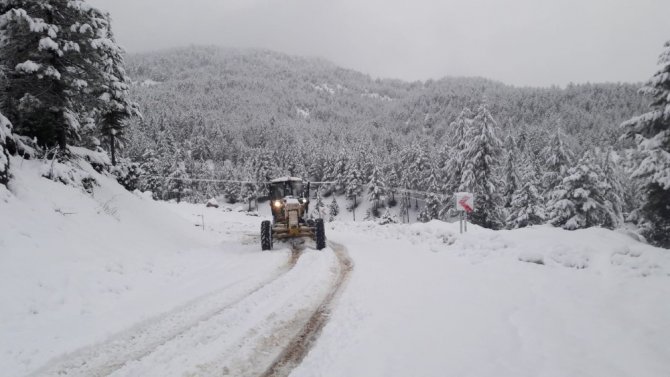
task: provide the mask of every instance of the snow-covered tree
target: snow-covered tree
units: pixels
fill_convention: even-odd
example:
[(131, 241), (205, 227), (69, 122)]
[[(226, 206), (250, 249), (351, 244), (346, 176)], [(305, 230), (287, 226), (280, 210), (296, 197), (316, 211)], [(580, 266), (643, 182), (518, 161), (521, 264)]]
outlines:
[(443, 175), (446, 179), (444, 191), (452, 193), (458, 190), (460, 186), (464, 167), (465, 152), (470, 141), (470, 132), (472, 131), (473, 119), (475, 115), (469, 108), (465, 107), (459, 114), (454, 122), (450, 125), (453, 136), (451, 144), (451, 157), (445, 168), (446, 170)]
[(475, 209), (471, 215), (471, 219), (473, 223), (489, 228), (496, 229), (502, 226), (500, 211), (503, 204), (499, 190), (502, 185), (497, 176), (497, 170), (499, 166), (499, 159), (502, 153), (502, 143), (496, 134), (498, 125), (484, 105), (478, 108), (477, 114), (473, 120), (470, 135), (470, 142), (464, 151), (464, 164), (459, 191), (472, 192), (475, 196)]
[[(223, 192), (228, 202), (232, 204), (238, 202), (241, 198), (241, 185), (236, 182), (225, 182)], [(220, 176), (221, 180), (230, 181), (242, 180), (237, 166), (233, 165), (229, 160), (223, 164), (222, 173)]]
[(375, 165), (372, 170), (372, 174), (368, 183), (367, 188), (368, 199), (372, 205), (371, 209), (371, 213), (373, 217), (378, 217), (378, 210), (380, 206), (380, 201), (383, 200), (386, 194), (386, 186), (379, 168)]
[(521, 183), (512, 196), (510, 204), (509, 212), (506, 223), (509, 228), (519, 228), (534, 225), (538, 225), (544, 223), (546, 216), (544, 202), (544, 198), (539, 188), (539, 180), (533, 167), (524, 162), (525, 167), (521, 169)]
[(405, 222), (405, 221), (409, 222), (409, 210), (411, 207), (411, 203), (409, 194), (403, 192), (400, 199), (400, 203), (399, 214), (401, 218), (401, 221)]
[(352, 201), (352, 202), (349, 208), (350, 210), (355, 211), (355, 209), (358, 205), (358, 200), (362, 192), (362, 179), (358, 164), (354, 163), (350, 163), (348, 167), (346, 178), (346, 182), (345, 193), (346, 197)]
[(136, 163), (124, 158), (119, 161), (119, 163), (111, 168), (111, 173), (115, 176), (117, 180), (123, 187), (132, 192), (136, 189), (140, 188), (140, 180), (145, 173), (141, 170), (140, 164)]
[(389, 164), (387, 170), (387, 177), (386, 179), (388, 187), (387, 187), (390, 197), (387, 202), (389, 207), (393, 207), (397, 204), (395, 195), (400, 185), (400, 179), (394, 164)]
[(9, 167), (10, 169), (9, 154), (7, 150), (7, 145), (11, 137), (12, 131), (12, 126), (8, 119), (6, 118), (0, 112), (0, 185), (4, 185), (6, 186), (9, 181), (10, 176)]
[(514, 143), (506, 143), (506, 145), (509, 149), (507, 151), (505, 164), (503, 170), (503, 180), (504, 190), (503, 195), (504, 205), (506, 208), (510, 207), (514, 195), (522, 185), (519, 175), (516, 162), (518, 158), (519, 151), (511, 146), (515, 144)]
[(105, 79), (105, 67), (108, 62), (108, 52), (116, 45), (111, 35), (108, 15), (80, 0), (7, 0), (0, 2), (0, 55), (7, 69), (6, 78), (2, 82), (0, 106), (21, 134), (36, 137), (42, 145), (58, 145), (64, 152), (69, 140), (75, 140), (78, 136), (81, 122), (99, 103), (98, 88), (109, 83)]
[(439, 218), (440, 211), (443, 205), (442, 195), (440, 193), (440, 186), (437, 175), (436, 169), (433, 169), (428, 177), (429, 185), (425, 200), (425, 205), (417, 216), (417, 220), (423, 222), (427, 222), (431, 220)]
[(660, 69), (640, 91), (644, 94), (653, 98), (651, 111), (627, 121), (622, 125), (625, 129), (625, 137), (636, 138), (639, 150), (643, 152), (645, 157), (634, 172), (634, 176), (640, 181), (645, 197), (643, 205), (639, 212), (642, 219), (645, 234), (653, 243), (670, 248), (670, 82), (670, 40), (664, 44), (664, 50), (659, 58)]
[[(101, 56), (101, 64), (100, 93), (96, 93), (101, 103), (99, 110), (102, 122), (100, 131), (103, 138), (107, 140), (111, 157), (112, 165), (116, 165), (116, 149), (121, 146), (120, 142), (125, 139), (126, 120), (133, 116), (141, 116), (138, 105), (129, 98), (130, 81), (124, 67), (123, 49), (114, 43), (105, 43), (100, 52)], [(109, 26), (106, 30), (106, 40), (114, 42), (114, 37)]]
[(327, 169), (325, 174), (326, 180), (335, 182), (331, 187), (335, 193), (343, 193), (346, 187), (347, 172), (347, 168), (348, 160), (347, 155), (344, 151), (340, 151), (337, 155), (334, 161), (331, 165), (329, 169)]
[(167, 191), (170, 195), (171, 198), (176, 198), (177, 202), (180, 202), (190, 191), (190, 181), (187, 179), (189, 178), (185, 167), (185, 162), (176, 160), (178, 161), (175, 161), (171, 172), (166, 180), (167, 184)]
[(452, 130), (453, 136), (452, 141), (452, 145), (455, 149), (460, 150), (465, 150), (468, 144), (468, 137), (472, 124), (475, 115), (468, 107), (464, 107), (457, 117), (451, 124), (450, 127)]
[(596, 226), (612, 228), (618, 224), (617, 214), (613, 212), (611, 203), (606, 196), (611, 188), (598, 163), (591, 152), (586, 152), (575, 167), (568, 169), (567, 175), (551, 194), (552, 199), (548, 209), (548, 219), (553, 225), (562, 227), (571, 230)]
[(335, 197), (334, 195), (333, 198), (329, 207), (329, 221), (332, 222), (336, 218), (339, 213), (339, 206)]
[[(428, 175), (432, 167), (431, 161), (424, 146), (417, 142), (415, 142), (408, 146), (407, 146), (401, 151), (400, 156), (401, 163), (404, 168), (402, 172), (401, 182), (401, 186), (405, 189), (424, 191), (427, 189), (427, 181)], [(418, 200), (414, 202), (418, 210)]]
[(623, 223), (624, 217), (624, 198), (625, 194), (622, 182), (622, 175), (624, 174), (617, 165), (619, 158), (610, 147), (606, 151), (602, 152), (599, 158), (603, 175), (610, 187), (610, 188), (605, 194), (606, 199), (610, 203), (612, 214), (613, 212), (615, 222), (612, 227), (618, 227)]
[(379, 224), (381, 225), (394, 224), (398, 223), (398, 220), (397, 215), (394, 214), (391, 210), (387, 208), (382, 216), (379, 220)]
[(252, 203), (257, 199), (259, 192), (259, 188), (255, 179), (256, 173), (254, 172), (253, 161), (247, 161), (247, 163), (242, 167), (240, 189), (240, 198), (244, 203), (248, 204), (248, 211), (251, 212), (252, 210)]
[(545, 194), (557, 187), (565, 176), (567, 171), (572, 165), (573, 155), (569, 148), (564, 143), (564, 137), (559, 127), (550, 142), (543, 150), (544, 164), (544, 173), (542, 177), (542, 184)]

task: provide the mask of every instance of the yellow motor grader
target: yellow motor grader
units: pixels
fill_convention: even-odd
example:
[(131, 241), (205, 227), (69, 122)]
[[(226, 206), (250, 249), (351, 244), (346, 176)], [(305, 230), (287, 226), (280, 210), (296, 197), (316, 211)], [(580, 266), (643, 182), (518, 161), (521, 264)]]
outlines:
[(269, 195), (273, 221), (266, 220), (261, 223), (261, 244), (262, 250), (272, 250), (274, 240), (280, 240), (295, 239), (303, 237), (309, 237), (315, 241), (317, 250), (325, 248), (326, 239), (323, 219), (306, 220), (309, 204), (309, 192), (310, 186), (309, 182), (305, 183), (302, 178), (290, 177), (281, 177), (269, 182)]

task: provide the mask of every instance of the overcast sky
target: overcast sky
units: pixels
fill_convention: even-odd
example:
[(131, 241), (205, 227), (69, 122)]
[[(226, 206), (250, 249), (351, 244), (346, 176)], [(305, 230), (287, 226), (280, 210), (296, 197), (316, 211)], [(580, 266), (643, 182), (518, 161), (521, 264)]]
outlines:
[(149, 51), (194, 44), (263, 48), (298, 55), (323, 57), (341, 66), (367, 73), (373, 76), (417, 80), (447, 76), (483, 76), (516, 85), (542, 86), (589, 82), (627, 82), (646, 81), (655, 71), (657, 58), (665, 41), (670, 39), (670, 0), (319, 0), (88, 0), (93, 4), (111, 13), (117, 41), (130, 52)]

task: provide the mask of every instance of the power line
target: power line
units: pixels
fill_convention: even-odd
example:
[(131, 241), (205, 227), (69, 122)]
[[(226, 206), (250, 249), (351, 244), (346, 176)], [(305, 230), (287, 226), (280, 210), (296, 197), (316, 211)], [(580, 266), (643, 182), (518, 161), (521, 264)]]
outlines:
[[(269, 184), (272, 182), (268, 181), (264, 182), (260, 181), (240, 180), (225, 180), (219, 179), (199, 178), (177, 177), (164, 176), (156, 175), (140, 175), (140, 177), (147, 178), (157, 178), (169, 180), (182, 181), (201, 182), (224, 183), (240, 183), (263, 184)], [(321, 181), (311, 182), (308, 183), (315, 184), (330, 184), (337, 183), (334, 181)]]
[[(198, 178), (176, 177), (153, 175), (140, 175), (140, 177), (149, 178), (157, 178), (169, 180), (179, 181), (200, 182), (221, 183), (260, 184), (270, 184), (270, 181), (265, 182), (245, 180), (226, 180), (218, 179)], [(409, 194), (411, 199), (418, 200), (425, 202), (425, 196), (429, 195), (435, 195), (444, 200), (453, 198), (453, 195), (448, 195), (424, 191), (414, 190), (397, 187), (390, 187), (387, 189), (400, 193)], [(309, 184), (333, 184), (338, 183), (337, 181), (310, 181)], [(416, 196), (420, 195), (424, 196), (423, 198)]]
[(193, 178), (171, 177), (167, 176), (149, 175), (140, 175), (140, 177), (147, 178), (158, 178), (162, 179), (180, 181), (203, 182), (229, 183), (260, 183), (256, 181), (230, 180), (211, 179), (199, 178)]

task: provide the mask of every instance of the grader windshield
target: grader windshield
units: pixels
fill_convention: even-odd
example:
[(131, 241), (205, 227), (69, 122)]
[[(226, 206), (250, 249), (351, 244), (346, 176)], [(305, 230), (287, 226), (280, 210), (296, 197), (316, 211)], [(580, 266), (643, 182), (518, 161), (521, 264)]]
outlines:
[(270, 198), (274, 200), (281, 199), (285, 197), (290, 196), (297, 198), (303, 197), (304, 193), (304, 188), (303, 181), (299, 179), (291, 179), (289, 178), (284, 180), (275, 180), (270, 183)]

